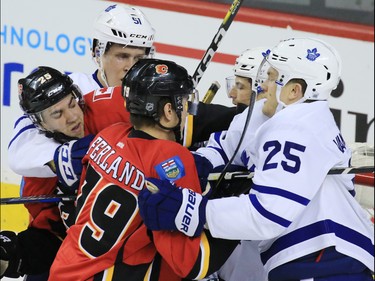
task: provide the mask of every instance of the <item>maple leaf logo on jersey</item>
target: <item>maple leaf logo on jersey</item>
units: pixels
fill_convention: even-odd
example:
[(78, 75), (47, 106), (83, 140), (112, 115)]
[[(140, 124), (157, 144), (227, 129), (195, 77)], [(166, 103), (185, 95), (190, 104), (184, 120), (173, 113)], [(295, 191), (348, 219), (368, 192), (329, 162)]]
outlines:
[(156, 73), (159, 74), (164, 74), (168, 73), (168, 66), (164, 64), (159, 64), (155, 66)]
[(321, 54), (317, 52), (317, 48), (315, 48), (311, 50), (309, 49), (307, 50), (307, 54), (306, 58), (311, 61), (315, 61), (320, 55)]

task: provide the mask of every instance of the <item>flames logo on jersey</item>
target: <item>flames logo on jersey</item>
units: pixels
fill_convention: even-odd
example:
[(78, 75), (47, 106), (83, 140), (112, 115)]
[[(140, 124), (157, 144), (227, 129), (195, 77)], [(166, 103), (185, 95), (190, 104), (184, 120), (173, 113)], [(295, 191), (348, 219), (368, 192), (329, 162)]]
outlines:
[(155, 70), (157, 74), (162, 74), (160, 75), (168, 73), (168, 66), (164, 64), (159, 64), (155, 66)]

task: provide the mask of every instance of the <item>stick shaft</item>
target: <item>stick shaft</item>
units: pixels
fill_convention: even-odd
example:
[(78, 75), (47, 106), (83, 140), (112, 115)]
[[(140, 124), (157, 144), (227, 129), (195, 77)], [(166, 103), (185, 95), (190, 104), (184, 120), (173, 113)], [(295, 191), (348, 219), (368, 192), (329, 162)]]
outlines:
[[(76, 200), (76, 195), (67, 196), (59, 195), (38, 195), (36, 196), (21, 197), (1, 198), (0, 201), (0, 205), (13, 204), (38, 203), (57, 203), (62, 201), (67, 202)], [(335, 168), (331, 169), (328, 173), (329, 175), (348, 174), (374, 173), (374, 166), (357, 166), (359, 167), (341, 168)], [(255, 173), (247, 171), (241, 171), (239, 172), (227, 172), (224, 177), (223, 180), (244, 179), (249, 179), (253, 177)], [(221, 173), (212, 173), (208, 175), (208, 180), (213, 181), (217, 181), (219, 178)]]
[(17, 204), (36, 203), (56, 203), (64, 201), (65, 202), (73, 201), (77, 198), (76, 197), (75, 195), (68, 196), (60, 195), (38, 195), (34, 196), (16, 197), (5, 198), (1, 198), (0, 201), (0, 205), (13, 204)]
[(218, 81), (214, 81), (211, 85), (207, 92), (206, 93), (202, 100), (202, 102), (206, 104), (210, 104), (212, 101), (217, 92), (221, 86), (220, 85)]
[(192, 77), (193, 78), (194, 86), (196, 87), (200, 81), (203, 75), (212, 59), (218, 48), (222, 40), (234, 19), (243, 1), (241, 0), (234, 0), (231, 6), (223, 20), (218, 30), (200, 62), (194, 73)]
[[(335, 168), (331, 169), (328, 173), (328, 175), (349, 174), (355, 174), (370, 173), (374, 173), (374, 166), (357, 166), (359, 167), (339, 168)], [(253, 172), (245, 171), (241, 171), (237, 172), (226, 172), (223, 178), (224, 180), (241, 179), (249, 179), (253, 177), (254, 173)], [(208, 179), (210, 181), (215, 181), (219, 179), (221, 173), (210, 173)]]

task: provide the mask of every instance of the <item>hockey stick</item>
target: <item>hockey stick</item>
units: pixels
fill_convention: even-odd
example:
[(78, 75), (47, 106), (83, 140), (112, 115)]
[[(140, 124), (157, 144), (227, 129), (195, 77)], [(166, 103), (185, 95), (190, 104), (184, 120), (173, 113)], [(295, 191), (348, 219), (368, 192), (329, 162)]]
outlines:
[(208, 66), (217, 50), (221, 42), (227, 31), (234, 19), (243, 1), (241, 0), (234, 0), (231, 6), (223, 20), (218, 30), (200, 62), (192, 77), (195, 88), (201, 79)]
[[(74, 201), (77, 197), (74, 195), (67, 196), (61, 195), (38, 195), (36, 196), (22, 197), (0, 198), (0, 205), (11, 204), (39, 203), (53, 203)], [(354, 166), (356, 167), (342, 168), (334, 168), (329, 171), (327, 175), (352, 174), (374, 173), (374, 166)], [(225, 180), (246, 179), (250, 179), (254, 176), (254, 172), (244, 171), (237, 172), (226, 172), (223, 178)], [(208, 177), (208, 181), (217, 181), (222, 173), (211, 173)], [(156, 191), (153, 188), (152, 192)], [(146, 187), (149, 188), (149, 186)]]
[[(328, 173), (328, 175), (351, 174), (373, 173), (374, 173), (374, 166), (357, 166), (359, 167), (339, 168), (332, 168)], [(254, 174), (254, 172), (244, 171), (239, 171), (237, 172), (229, 172), (225, 173), (222, 179), (226, 180), (243, 179), (249, 179), (253, 178)], [(208, 177), (209, 182), (210, 181), (216, 181), (220, 179), (220, 177), (221, 173), (210, 173)]]
[[(184, 127), (183, 142), (183, 146), (188, 147), (192, 146), (193, 126), (193, 122), (194, 116), (190, 114), (188, 114), (186, 118), (185, 126)], [(214, 81), (209, 88), (206, 93), (202, 101), (204, 103), (211, 103), (212, 100), (221, 86), (220, 85), (217, 81)]]
[(51, 203), (66, 202), (73, 201), (76, 199), (76, 195), (34, 195), (36, 196), (15, 197), (5, 198), (1, 198), (0, 201), (0, 205), (11, 204), (16, 204), (37, 203)]
[(206, 93), (202, 100), (203, 103), (210, 104), (212, 101), (217, 92), (220, 88), (221, 86), (218, 81), (214, 81), (211, 85), (207, 92)]
[(249, 125), (253, 110), (256, 100), (256, 96), (254, 92), (252, 92), (250, 98), (250, 102), (248, 106), (248, 111), (245, 124), (244, 123), (244, 128), (241, 134), (241, 136), (238, 143), (232, 156), (226, 164), (217, 179), (216, 186), (216, 188), (220, 185), (221, 181), (225, 178), (226, 172), (228, 168), (231, 164), (236, 156), (245, 136), (248, 126)]

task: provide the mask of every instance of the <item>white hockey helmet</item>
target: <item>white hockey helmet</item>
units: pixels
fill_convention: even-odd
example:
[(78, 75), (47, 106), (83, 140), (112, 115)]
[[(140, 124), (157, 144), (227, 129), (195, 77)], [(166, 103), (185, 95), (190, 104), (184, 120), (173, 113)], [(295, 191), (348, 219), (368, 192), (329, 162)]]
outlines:
[(99, 14), (94, 23), (94, 39), (98, 40), (99, 52), (99, 56), (103, 55), (107, 46), (108, 42), (121, 44), (125, 46), (144, 47), (146, 48), (146, 53), (149, 54), (154, 42), (155, 29), (153, 28), (148, 20), (141, 10), (137, 8), (120, 4), (115, 4), (109, 6)]
[(252, 79), (252, 89), (255, 93), (259, 93), (258, 83), (256, 83), (256, 79), (259, 67), (261, 64), (264, 58), (269, 53), (269, 49), (265, 47), (257, 47), (255, 48), (247, 49), (237, 58), (233, 69), (234, 75), (248, 78)]
[(292, 38), (287, 40), (282, 41), (271, 50), (266, 59), (269, 64), (278, 71), (278, 77), (277, 84), (282, 86), (292, 79), (302, 79), (308, 84), (304, 95), (303, 100), (327, 100), (331, 93), (337, 86), (340, 80), (341, 72), (341, 59), (337, 51), (330, 45), (320, 40), (311, 38)]

